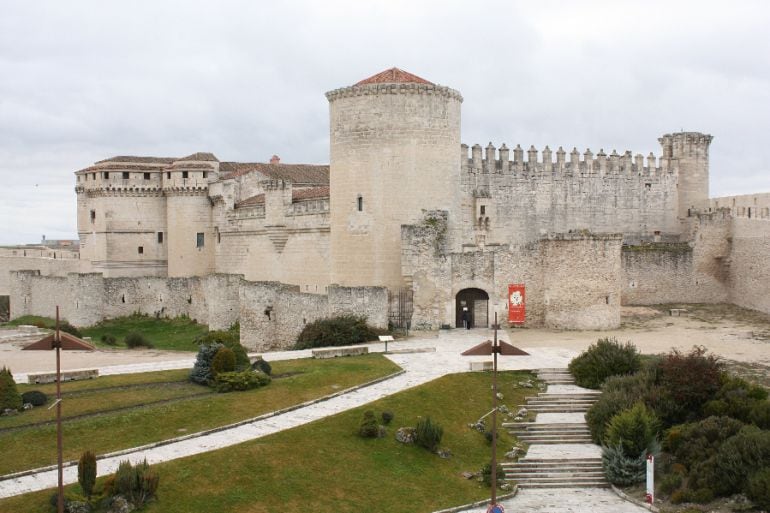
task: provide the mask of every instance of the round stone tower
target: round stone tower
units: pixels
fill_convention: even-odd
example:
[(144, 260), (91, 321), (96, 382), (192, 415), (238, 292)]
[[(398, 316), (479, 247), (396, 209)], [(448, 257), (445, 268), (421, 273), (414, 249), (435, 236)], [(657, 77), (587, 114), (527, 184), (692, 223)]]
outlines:
[(662, 136), (658, 141), (662, 146), (662, 160), (668, 161), (670, 166), (676, 166), (678, 170), (678, 217), (682, 219), (686, 218), (692, 210), (705, 208), (708, 204), (709, 194), (709, 147), (713, 136), (697, 132), (680, 132)]
[(404, 285), (401, 270), (401, 225), (419, 222), (424, 210), (451, 209), (458, 195), (461, 97), (458, 91), (435, 84), (394, 67), (350, 86), (326, 93), (330, 106), (330, 176), (331, 282), (346, 286), (376, 285), (396, 289)]

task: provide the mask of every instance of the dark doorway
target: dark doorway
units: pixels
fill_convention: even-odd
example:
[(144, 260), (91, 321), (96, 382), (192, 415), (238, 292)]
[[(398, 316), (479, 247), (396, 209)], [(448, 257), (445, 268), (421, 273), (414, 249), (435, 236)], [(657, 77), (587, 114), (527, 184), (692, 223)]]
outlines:
[(473, 328), (488, 327), (488, 304), (489, 296), (485, 291), (476, 288), (462, 289), (456, 296), (456, 327), (463, 328), (463, 309), (467, 308), (470, 327)]

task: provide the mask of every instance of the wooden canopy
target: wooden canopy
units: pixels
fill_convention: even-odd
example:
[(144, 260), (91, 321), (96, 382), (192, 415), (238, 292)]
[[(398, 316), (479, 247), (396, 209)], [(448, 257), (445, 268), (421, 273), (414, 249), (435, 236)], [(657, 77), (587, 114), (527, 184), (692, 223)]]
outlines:
[[(60, 348), (63, 350), (95, 350), (94, 346), (83, 340), (68, 333), (62, 332), (60, 330), (60, 339), (61, 343)], [(24, 347), (23, 350), (52, 350), (56, 348), (55, 340), (56, 334), (52, 333), (38, 341)]]

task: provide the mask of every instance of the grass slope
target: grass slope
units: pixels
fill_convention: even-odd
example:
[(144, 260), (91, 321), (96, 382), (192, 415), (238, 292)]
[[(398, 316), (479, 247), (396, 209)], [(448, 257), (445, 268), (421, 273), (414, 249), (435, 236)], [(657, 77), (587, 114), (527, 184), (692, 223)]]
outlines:
[[(97, 347), (110, 348), (125, 348), (123, 341), (127, 333), (138, 332), (145, 336), (153, 345), (155, 349), (185, 351), (197, 351), (197, 346), (194, 342), (196, 337), (208, 331), (208, 327), (185, 317), (171, 318), (157, 318), (139, 314), (107, 320), (91, 327), (81, 328), (80, 331), (84, 337), (91, 337), (92, 341)], [(54, 319), (36, 316), (24, 316), (7, 323), (11, 325), (17, 325), (26, 324), (53, 329), (55, 325)], [(118, 342), (115, 346), (106, 345), (101, 340), (102, 335), (113, 335)]]
[[(465, 480), (460, 474), (464, 471), (477, 471), (490, 457), (489, 446), (482, 435), (466, 426), (491, 409), (490, 378), (488, 372), (448, 376), (347, 412), (257, 440), (213, 452), (155, 465), (160, 474), (159, 501), (146, 508), (147, 513), (246, 512), (255, 513), (311, 510), (317, 513), (339, 513), (373, 511), (380, 513), (427, 512), (488, 497), (489, 490), (474, 480)], [(417, 446), (405, 446), (394, 440), (394, 433), (399, 426), (415, 425), (419, 415), (429, 415), (444, 427), (444, 438), (440, 446), (452, 450), (452, 458), (442, 459)], [(384, 439), (361, 439), (356, 431), (365, 409), (393, 411), (395, 416)], [(0, 511), (44, 511), (51, 490), (0, 501)], [(522, 402), (524, 392), (514, 387), (525, 373), (500, 373), (500, 389), (505, 396), (504, 403), (513, 408)], [(510, 447), (513, 439), (501, 429), (500, 456)]]
[[(266, 387), (243, 392), (218, 394), (205, 387), (185, 382), (188, 370), (167, 371), (125, 376), (105, 376), (94, 380), (62, 383), (64, 417), (82, 414), (98, 414), (90, 417), (64, 422), (63, 427), (65, 460), (76, 460), (85, 449), (100, 454), (141, 445), (236, 422), (316, 398), (393, 373), (399, 369), (396, 365), (379, 354), (365, 356), (325, 360), (306, 359), (273, 362), (273, 374), (279, 377)], [(11, 417), (0, 417), (0, 475), (56, 463), (56, 430), (54, 424), (3, 431), (3, 429), (55, 419), (55, 411), (42, 407)], [(19, 385), (20, 392), (32, 389), (41, 390), (49, 394), (49, 403), (55, 395), (55, 385)], [(143, 406), (145, 402), (170, 399), (167, 403)], [(112, 411), (126, 406), (136, 406), (129, 411)]]

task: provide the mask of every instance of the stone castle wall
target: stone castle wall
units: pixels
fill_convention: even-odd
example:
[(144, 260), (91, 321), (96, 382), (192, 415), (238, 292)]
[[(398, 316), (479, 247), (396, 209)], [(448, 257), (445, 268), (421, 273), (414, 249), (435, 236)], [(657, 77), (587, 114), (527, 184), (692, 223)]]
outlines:
[(735, 218), (733, 222), (732, 239), (732, 248), (729, 267), (731, 285), (730, 294), (730, 301), (739, 306), (756, 310), (770, 314), (770, 257), (770, 219), (742, 218)]
[(526, 162), (518, 145), (511, 161), (505, 144), (498, 151), (489, 143), (483, 159), (481, 146), (474, 145), (469, 159), (467, 146), (463, 145), (461, 153), (462, 169), (461, 182), (462, 202), (454, 213), (459, 219), (455, 240), (464, 244), (484, 243), (500, 244), (535, 241), (548, 233), (566, 233), (588, 230), (594, 233), (622, 233), (627, 240), (662, 238), (677, 239), (681, 229), (677, 217), (678, 160), (669, 159), (656, 164), (656, 157), (649, 155), (646, 167), (641, 154), (632, 159), (631, 153), (607, 156), (600, 152), (596, 157), (588, 149), (582, 156), (574, 149), (568, 160), (561, 148), (557, 153), (555, 162), (549, 148), (540, 153), (531, 147)]
[(524, 283), (526, 287), (526, 320), (528, 325), (568, 329), (607, 329), (620, 326), (620, 235), (572, 234), (547, 236), (538, 241), (520, 245), (488, 246), (484, 249), (457, 253), (448, 250), (452, 243), (447, 239), (446, 212), (429, 212), (421, 224), (402, 227), (403, 271), (414, 292), (414, 313), (411, 325), (416, 328), (436, 328), (443, 324), (455, 326), (455, 298), (460, 291), (471, 288), (481, 289), (489, 295), (489, 319), (493, 319), (495, 311), (501, 323), (507, 320), (507, 297), (509, 284)]
[[(78, 253), (72, 251), (0, 248), (0, 296), (10, 295), (11, 279), (10, 272), (24, 270), (38, 270), (42, 275), (63, 277), (72, 272), (88, 272), (90, 268), (90, 261), (78, 259)], [(56, 259), (52, 256), (56, 252)]]
[(139, 313), (164, 317), (187, 316), (214, 329), (226, 329), (238, 320), (241, 324), (241, 339), (243, 344), (252, 350), (283, 349), (290, 347), (306, 323), (322, 318), (345, 314), (364, 315), (372, 325), (382, 328), (387, 326), (388, 293), (384, 288), (368, 287), (350, 288), (331, 286), (327, 295), (302, 293), (298, 287), (271, 282), (249, 282), (239, 275), (212, 274), (202, 277), (177, 278), (143, 277), (104, 278), (100, 273), (77, 274), (72, 272), (65, 277), (44, 276), (38, 271), (12, 271), (10, 283), (10, 319), (26, 315), (52, 316), (56, 306), (60, 306), (61, 316), (76, 326), (89, 326), (106, 319)]

